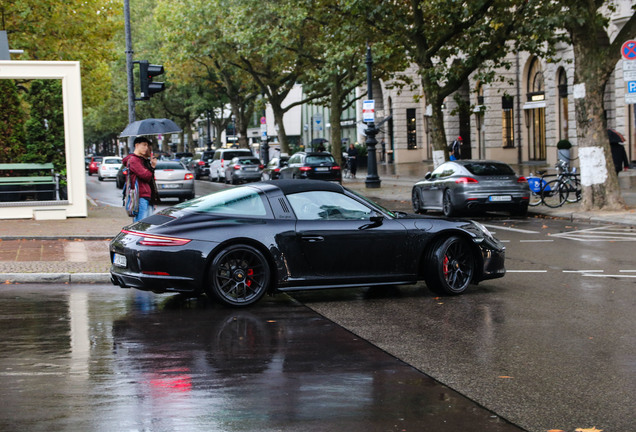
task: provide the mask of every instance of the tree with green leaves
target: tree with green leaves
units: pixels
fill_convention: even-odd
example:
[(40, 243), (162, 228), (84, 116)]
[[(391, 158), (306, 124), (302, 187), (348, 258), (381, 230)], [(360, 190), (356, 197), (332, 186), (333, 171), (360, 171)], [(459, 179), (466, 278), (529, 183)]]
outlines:
[(0, 105), (0, 163), (10, 163), (18, 161), (20, 157), (24, 152), (25, 132), (24, 126), (26, 118), (18, 88), (14, 80), (0, 79), (0, 98), (3, 102)]
[(103, 103), (108, 96), (112, 72), (111, 65), (116, 56), (114, 35), (123, 30), (123, 21), (119, 18), (123, 13), (122, 0), (77, 0), (55, 1), (29, 0), (0, 0), (0, 30), (7, 31), (10, 48), (24, 50), (19, 59), (26, 60), (79, 61), (81, 65), (83, 103), (85, 108), (97, 106)]
[(636, 15), (631, 16), (612, 40), (609, 33), (610, 21), (609, 15), (614, 9), (614, 1), (594, 0), (583, 2), (575, 0), (559, 0), (559, 4), (562, 9), (558, 15), (571, 38), (575, 61), (574, 84), (584, 90), (584, 96), (575, 99), (577, 134), (581, 167), (581, 181), (583, 188), (582, 207), (587, 210), (597, 209), (620, 210), (626, 208), (621, 194), (611, 155), (607, 132), (607, 122), (605, 117), (604, 96), (609, 79), (621, 57), (620, 48), (625, 41), (636, 37)]
[(476, 0), (468, 2), (459, 2), (451, 0), (412, 0), (408, 2), (394, 2), (349, 0), (365, 18), (367, 25), (374, 25), (380, 33), (390, 35), (399, 49), (403, 49), (418, 67), (420, 80), (426, 103), (432, 106), (431, 130), (434, 152), (434, 161), (436, 165), (448, 159), (448, 154), (442, 107), (444, 100), (460, 89), (472, 74), (478, 73), (481, 82), (487, 82), (495, 78), (494, 72), (497, 68), (506, 66), (506, 55), (513, 49), (536, 52), (551, 45), (544, 45), (544, 41), (551, 40), (554, 29), (554, 17), (547, 12), (552, 2), (541, 0)]
[(27, 100), (30, 106), (30, 115), (25, 124), (26, 138), (25, 152), (21, 158), (21, 162), (42, 163), (53, 163), (56, 172), (66, 174), (65, 134), (64, 123), (64, 113), (62, 89), (62, 83), (58, 80), (35, 80), (30, 82)]

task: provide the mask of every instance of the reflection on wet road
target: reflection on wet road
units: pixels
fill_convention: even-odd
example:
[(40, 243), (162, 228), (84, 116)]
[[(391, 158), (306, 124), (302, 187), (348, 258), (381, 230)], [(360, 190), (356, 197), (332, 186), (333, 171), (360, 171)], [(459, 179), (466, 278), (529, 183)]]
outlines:
[(162, 296), (107, 287), (4, 286), (0, 288), (0, 324), (3, 336), (0, 348), (0, 384), (3, 396), (0, 408), (0, 430), (85, 430), (354, 431), (430, 430), (435, 431), (515, 431), (520, 430), (439, 383), (285, 296), (267, 299), (249, 310), (224, 309), (201, 300), (184, 300), (177, 296)]

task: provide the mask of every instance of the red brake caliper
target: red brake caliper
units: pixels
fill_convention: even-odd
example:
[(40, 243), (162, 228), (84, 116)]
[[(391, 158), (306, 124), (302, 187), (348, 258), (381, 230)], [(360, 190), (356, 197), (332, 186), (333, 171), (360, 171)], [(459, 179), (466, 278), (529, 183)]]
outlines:
[[(247, 271), (247, 273), (248, 277), (250, 277), (254, 275), (254, 273), (253, 269), (249, 268)], [(246, 285), (249, 287), (251, 287), (252, 282), (250, 278), (247, 278), (249, 279), (246, 281)]]
[(443, 268), (444, 276), (447, 280), (448, 279), (449, 273), (449, 268), (448, 263), (449, 265), (449, 260), (448, 256), (445, 255), (443, 261)]

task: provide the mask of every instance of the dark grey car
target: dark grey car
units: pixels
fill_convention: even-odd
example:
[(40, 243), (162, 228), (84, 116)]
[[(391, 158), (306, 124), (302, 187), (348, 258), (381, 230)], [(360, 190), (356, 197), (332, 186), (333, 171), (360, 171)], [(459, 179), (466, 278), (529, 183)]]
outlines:
[(235, 184), (242, 182), (257, 181), (261, 181), (261, 174), (264, 167), (259, 159), (253, 156), (243, 156), (241, 157), (234, 157), (231, 161), (225, 168), (225, 182)]
[(527, 214), (530, 192), (527, 181), (523, 176), (518, 176), (510, 166), (502, 162), (494, 161), (468, 160), (460, 160), (443, 163), (432, 172), (427, 173), (425, 178), (415, 184), (412, 190), (412, 200), (413, 208), (416, 213), (423, 213), (429, 210), (440, 210), (447, 216), (453, 216), (462, 212), (477, 211), (509, 211), (514, 215), (523, 216)]

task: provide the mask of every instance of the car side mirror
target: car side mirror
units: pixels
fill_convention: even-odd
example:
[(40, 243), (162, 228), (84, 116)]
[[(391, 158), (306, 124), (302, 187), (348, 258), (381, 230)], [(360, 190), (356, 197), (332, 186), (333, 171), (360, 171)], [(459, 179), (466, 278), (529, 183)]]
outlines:
[(288, 162), (286, 161), (282, 162), (281, 163), (281, 167), (283, 167), (288, 166)]
[(430, 179), (432, 175), (431, 172), (428, 172), (426, 173), (424, 178), (428, 180)]
[(374, 223), (380, 223), (384, 220), (384, 216), (381, 214), (374, 211), (370, 215), (370, 221)]

